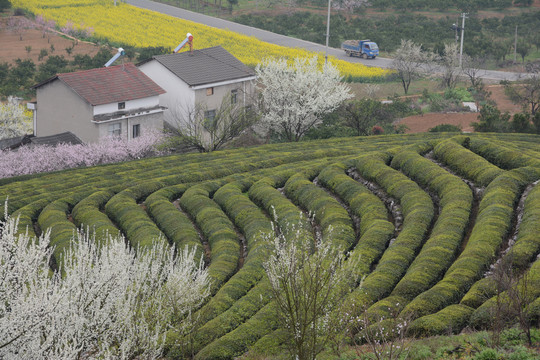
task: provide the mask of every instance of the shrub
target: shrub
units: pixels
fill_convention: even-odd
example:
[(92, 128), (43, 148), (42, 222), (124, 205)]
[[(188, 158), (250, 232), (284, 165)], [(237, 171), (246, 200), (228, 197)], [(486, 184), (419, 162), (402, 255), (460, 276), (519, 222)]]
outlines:
[(430, 132), (461, 132), (462, 130), (461, 126), (458, 126), (450, 124), (441, 124), (427, 130)]
[(495, 349), (484, 349), (474, 357), (474, 360), (498, 360), (500, 355), (499, 354)]

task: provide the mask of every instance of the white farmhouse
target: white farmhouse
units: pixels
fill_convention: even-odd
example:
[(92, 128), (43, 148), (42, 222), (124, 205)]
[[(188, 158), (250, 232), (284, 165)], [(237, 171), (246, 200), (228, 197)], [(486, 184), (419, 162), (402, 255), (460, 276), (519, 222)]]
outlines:
[(183, 116), (192, 111), (198, 106), (203, 106), (205, 110), (205, 118), (212, 119), (224, 98), (230, 97), (231, 101), (242, 106), (249, 106), (255, 87), (254, 81), (256, 78), (255, 71), (245, 65), (222, 47), (214, 47), (186, 52), (155, 56), (138, 64), (138, 68), (166, 91), (161, 97), (161, 104), (167, 107), (165, 114), (165, 121), (175, 126), (174, 117)]
[(40, 137), (53, 135), (66, 132), (72, 132), (85, 143), (94, 142), (107, 136), (118, 136), (124, 139), (128, 140), (138, 137), (146, 131), (163, 129), (163, 113), (165, 109), (160, 103), (160, 95), (166, 93), (163, 89), (132, 64), (121, 65), (68, 73), (59, 74), (35, 86), (37, 99), (34, 127), (34, 135)]

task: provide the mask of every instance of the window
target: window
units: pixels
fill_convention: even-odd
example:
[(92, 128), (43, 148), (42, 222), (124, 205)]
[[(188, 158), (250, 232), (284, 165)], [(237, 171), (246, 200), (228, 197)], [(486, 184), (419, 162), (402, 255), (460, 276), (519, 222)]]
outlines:
[(236, 89), (231, 91), (231, 104), (235, 104), (237, 103), (237, 99), (238, 89), (237, 91)]
[(115, 124), (110, 124), (108, 128), (108, 135), (111, 136), (120, 136), (121, 134), (121, 123), (113, 123)]
[(206, 95), (209, 96), (214, 94), (214, 88), (212, 87), (208, 88), (206, 90)]
[(132, 128), (132, 138), (136, 138), (140, 136), (140, 124), (134, 124)]
[(119, 102), (118, 105), (118, 109), (120, 110), (125, 109), (125, 102)]
[(216, 110), (207, 110), (209, 111), (205, 111), (204, 116), (206, 120), (210, 123), (212, 123), (213, 122), (216, 115)]

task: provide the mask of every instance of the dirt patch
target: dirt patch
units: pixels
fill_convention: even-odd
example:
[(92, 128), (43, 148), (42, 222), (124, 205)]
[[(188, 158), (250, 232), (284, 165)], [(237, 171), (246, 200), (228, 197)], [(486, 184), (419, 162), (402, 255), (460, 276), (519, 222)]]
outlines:
[[(8, 18), (0, 18), (0, 57), (0, 62), (6, 62), (12, 65), (15, 60), (19, 58), (23, 60), (30, 59), (37, 65), (47, 60), (47, 56), (40, 61), (38, 59), (41, 49), (46, 49), (49, 55), (62, 55), (68, 60), (73, 60), (73, 57), (78, 54), (87, 54), (92, 57), (99, 51), (100, 47), (94, 44), (72, 39), (62, 36), (56, 32), (50, 32), (45, 38), (39, 29), (25, 29), (19, 34), (14, 32), (7, 28)], [(65, 49), (74, 46), (70, 56)], [(54, 50), (50, 50), (52, 45)], [(27, 51), (27, 46), (30, 51)]]
[(467, 132), (473, 132), (474, 130), (470, 123), (478, 121), (477, 120), (478, 113), (427, 113), (427, 114), (411, 116), (403, 119), (398, 124), (404, 124), (409, 128), (405, 133), (414, 133), (425, 132), (439, 124), (449, 124), (461, 127), (462, 131)]
[[(427, 113), (427, 114), (411, 116), (403, 119), (399, 121), (399, 124), (404, 124), (410, 129), (405, 132), (410, 133), (427, 132), (429, 129), (441, 124), (449, 124), (461, 127), (462, 131), (467, 132), (473, 132), (474, 130), (470, 123), (477, 122), (478, 113)], [(496, 102), (497, 106), (501, 112), (508, 112), (512, 115), (522, 110), (520, 105), (514, 104), (505, 94), (503, 85), (491, 85), (486, 87), (491, 93), (490, 98)]]

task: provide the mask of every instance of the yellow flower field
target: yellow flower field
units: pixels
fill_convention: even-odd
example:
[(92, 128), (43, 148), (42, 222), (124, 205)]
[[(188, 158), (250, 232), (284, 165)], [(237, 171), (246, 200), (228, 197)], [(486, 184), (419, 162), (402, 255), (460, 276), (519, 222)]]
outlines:
[[(315, 53), (297, 48), (290, 48), (266, 43), (257, 39), (226, 30), (219, 29), (142, 9), (117, 1), (117, 6), (113, 6), (113, 0), (11, 0), (13, 7), (19, 7), (27, 10), (36, 15), (41, 14), (44, 18), (55, 21), (58, 25), (63, 26), (68, 22), (72, 22), (75, 27), (91, 27), (94, 31), (94, 37), (104, 39), (117, 46), (128, 45), (136, 47), (155, 47), (159, 46), (174, 48), (184, 39), (187, 32), (194, 34), (194, 48), (203, 48), (221, 45), (247, 65), (254, 66), (264, 58), (271, 57), (285, 57), (291, 59), (297, 57), (313, 57)], [(355, 64), (329, 57), (329, 61), (336, 66), (344, 76), (367, 78), (385, 76), (390, 71), (382, 69)], [(319, 61), (324, 62), (323, 54), (319, 54)]]

